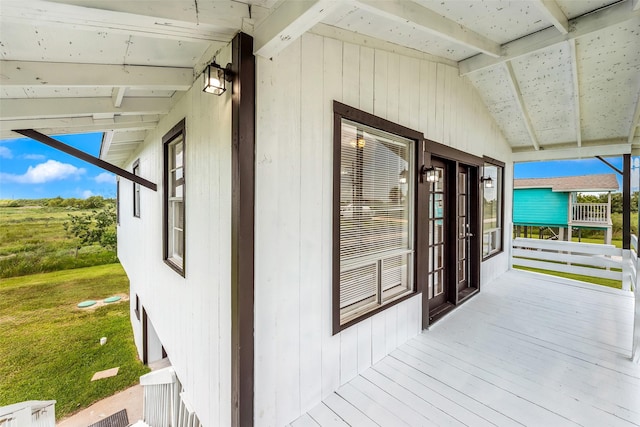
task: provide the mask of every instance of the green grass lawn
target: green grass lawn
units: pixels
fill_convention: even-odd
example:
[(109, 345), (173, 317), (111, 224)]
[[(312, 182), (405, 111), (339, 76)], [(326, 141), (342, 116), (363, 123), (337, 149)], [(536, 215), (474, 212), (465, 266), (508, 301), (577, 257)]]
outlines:
[(0, 278), (11, 277), (112, 263), (117, 262), (116, 253), (96, 245), (84, 247), (79, 251), (76, 258), (74, 241), (66, 233), (62, 224), (67, 220), (70, 213), (77, 214), (84, 211), (70, 208), (34, 206), (10, 207), (0, 205)]
[[(101, 300), (115, 294), (128, 294), (128, 279), (119, 263), (92, 267), (26, 276), (0, 280), (0, 406), (27, 400), (57, 400), (56, 415), (59, 419), (133, 384), (148, 370), (138, 359), (133, 340), (129, 315), (129, 301), (100, 307), (93, 311), (77, 309), (76, 304), (86, 299)], [(91, 382), (94, 372), (120, 366), (118, 376)], [(101, 347), (99, 339), (104, 336), (109, 340)]]
[(518, 269), (534, 272), (546, 274), (564, 278), (576, 280), (594, 284), (606, 286), (618, 289), (622, 289), (622, 285), (621, 281), (610, 279), (600, 278), (594, 277), (554, 271), (533, 268), (521, 266), (513, 266), (513, 268)]

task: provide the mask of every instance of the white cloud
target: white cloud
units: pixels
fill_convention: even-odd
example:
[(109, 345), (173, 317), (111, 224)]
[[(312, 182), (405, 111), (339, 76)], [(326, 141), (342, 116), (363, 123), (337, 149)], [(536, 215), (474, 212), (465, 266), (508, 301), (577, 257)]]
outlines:
[(9, 159), (13, 158), (13, 155), (10, 149), (4, 146), (1, 146), (0, 144), (0, 158), (4, 158)]
[(30, 160), (45, 160), (46, 158), (46, 156), (41, 154), (26, 154), (22, 156), (22, 158)]
[(115, 184), (116, 180), (115, 175), (111, 173), (107, 172), (103, 172), (98, 175), (94, 178), (97, 183), (100, 183)]
[(63, 163), (53, 160), (48, 160), (47, 162), (39, 164), (34, 167), (30, 166), (27, 171), (21, 175), (4, 173), (0, 173), (0, 180), (10, 182), (29, 184), (40, 184), (52, 181), (62, 180), (70, 178), (77, 178), (86, 173), (85, 168), (78, 168), (70, 164)]
[(88, 190), (86, 190), (82, 192), (82, 198), (85, 199), (89, 198), (90, 197), (95, 195), (92, 191)]

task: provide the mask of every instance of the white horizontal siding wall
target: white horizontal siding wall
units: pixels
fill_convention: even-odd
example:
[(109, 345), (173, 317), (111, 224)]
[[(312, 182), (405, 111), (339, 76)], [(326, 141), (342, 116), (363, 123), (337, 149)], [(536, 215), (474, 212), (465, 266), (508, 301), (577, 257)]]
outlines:
[[(426, 137), (479, 156), (485, 155), (510, 162), (510, 149), (470, 83), (458, 77), (458, 69), (449, 66), (346, 43), (307, 33), (272, 60), (257, 58), (256, 236), (255, 331), (255, 425), (260, 426), (281, 426), (291, 421), (318, 403), (326, 396), (419, 332), (421, 323), (421, 296), (414, 297), (350, 328), (335, 336), (331, 336), (332, 179), (333, 99), (425, 133)], [(503, 254), (492, 258), (490, 271), (482, 275), (495, 275), (508, 269), (507, 255)], [(508, 162), (505, 173), (507, 202), (505, 212), (511, 212), (511, 166)]]
[[(231, 425), (231, 288), (231, 98), (230, 91), (219, 97), (202, 93), (198, 80), (194, 87), (183, 96), (172, 110), (149, 135), (141, 149), (125, 166), (129, 171), (135, 158), (141, 158), (141, 176), (158, 184), (158, 192), (141, 188), (141, 218), (133, 218), (132, 183), (120, 179), (120, 225), (118, 229), (118, 255), (131, 281), (132, 313), (137, 293), (203, 425)], [(183, 118), (186, 118), (185, 166), (186, 180), (185, 208), (186, 248), (186, 278), (181, 277), (163, 262), (162, 224), (163, 194), (163, 154), (162, 137)], [(139, 352), (142, 347), (140, 322), (131, 314)], [(226, 48), (218, 57), (221, 63), (230, 62), (230, 49)]]

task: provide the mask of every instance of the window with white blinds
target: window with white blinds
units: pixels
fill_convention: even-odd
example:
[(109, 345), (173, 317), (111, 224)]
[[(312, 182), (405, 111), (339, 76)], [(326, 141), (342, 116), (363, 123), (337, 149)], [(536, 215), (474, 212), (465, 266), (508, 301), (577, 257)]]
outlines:
[(181, 275), (185, 276), (185, 164), (185, 122), (183, 119), (163, 137), (164, 151), (164, 229), (163, 237), (164, 255), (165, 262)]
[(344, 324), (363, 314), (412, 292), (414, 288), (413, 277), (413, 216), (414, 202), (413, 163), (414, 141), (344, 119), (341, 120), (340, 175), (340, 323)]
[(495, 165), (489, 163), (485, 163), (483, 169), (483, 178), (491, 178), (491, 185), (483, 185), (483, 222), (482, 226), (483, 240), (483, 250), (482, 254), (484, 259), (497, 253), (502, 252), (502, 224), (503, 220), (502, 216), (503, 190), (503, 167)]

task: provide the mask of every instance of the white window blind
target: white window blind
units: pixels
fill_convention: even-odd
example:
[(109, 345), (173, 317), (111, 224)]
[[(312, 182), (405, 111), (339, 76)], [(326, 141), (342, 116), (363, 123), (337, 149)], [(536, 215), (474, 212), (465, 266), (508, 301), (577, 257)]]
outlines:
[(414, 199), (413, 141), (353, 122), (343, 119), (341, 126), (340, 183), (340, 296), (341, 324), (363, 313), (412, 291), (413, 285), (413, 210)]

